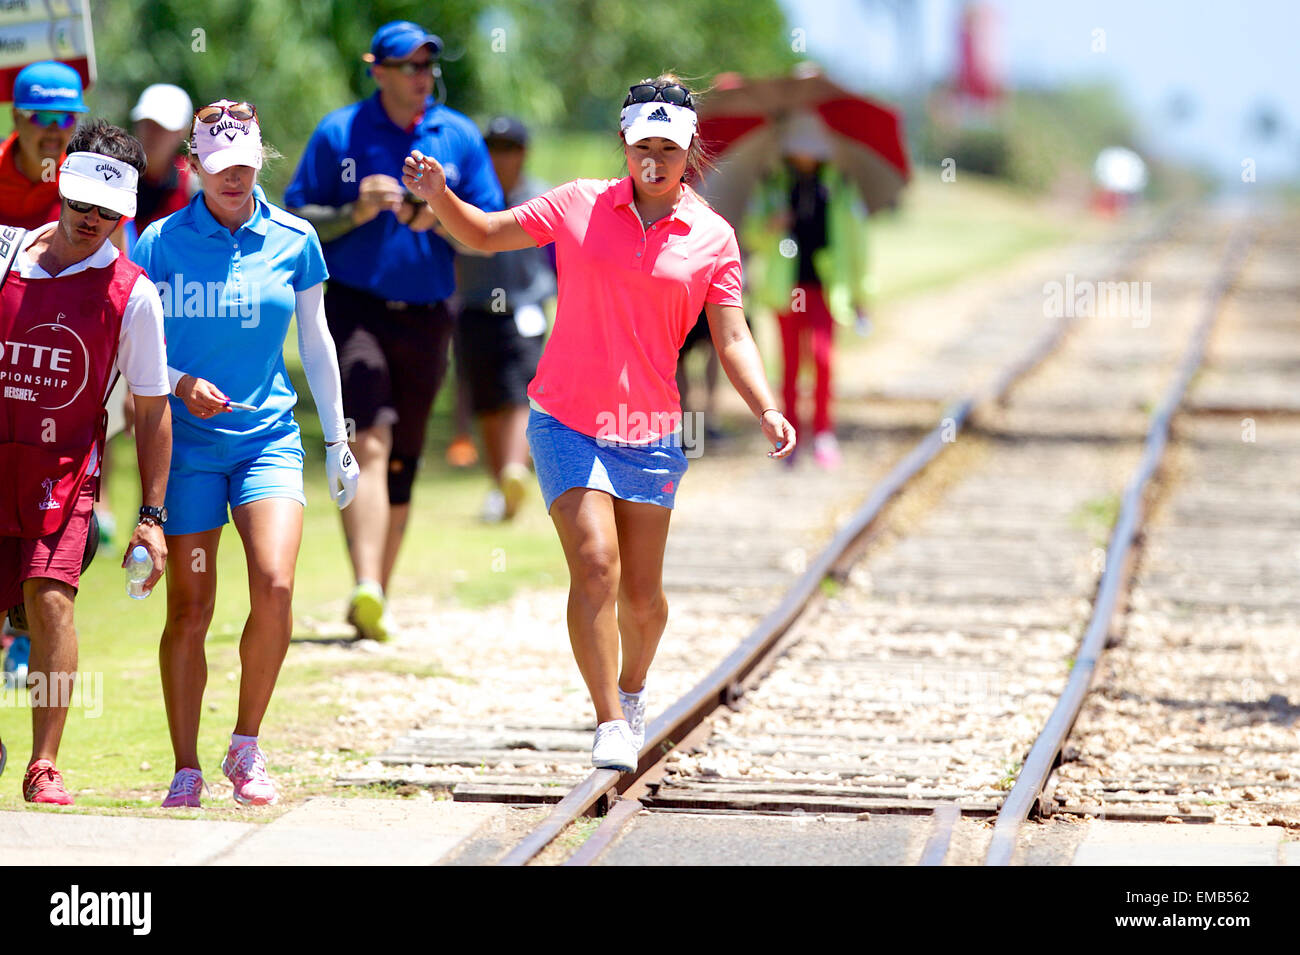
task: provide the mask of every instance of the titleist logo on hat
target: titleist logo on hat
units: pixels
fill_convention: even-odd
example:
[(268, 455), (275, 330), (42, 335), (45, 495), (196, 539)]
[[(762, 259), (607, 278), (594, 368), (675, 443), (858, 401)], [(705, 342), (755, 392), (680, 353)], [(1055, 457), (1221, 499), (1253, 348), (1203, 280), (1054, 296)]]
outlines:
[(80, 96), (80, 92), (72, 88), (62, 87), (48, 87), (38, 84), (34, 84), (29, 88), (29, 92), (34, 95), (62, 98), (76, 98)]

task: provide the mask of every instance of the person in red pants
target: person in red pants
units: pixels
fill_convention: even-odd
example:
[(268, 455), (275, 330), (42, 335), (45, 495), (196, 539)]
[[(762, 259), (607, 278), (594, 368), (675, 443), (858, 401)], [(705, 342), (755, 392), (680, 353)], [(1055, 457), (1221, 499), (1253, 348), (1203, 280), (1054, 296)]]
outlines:
[(791, 294), (791, 309), (779, 313), (784, 363), (782, 386), (782, 399), (786, 416), (797, 432), (801, 426), (798, 405), (798, 379), (805, 352), (811, 352), (815, 374), (813, 428), (814, 459), (823, 467), (832, 468), (838, 465), (840, 456), (830, 411), (834, 320), (826, 303), (821, 284), (814, 275), (811, 279), (801, 278)]
[(865, 307), (868, 283), (865, 234), (866, 213), (857, 202), (851, 185), (828, 163), (831, 148), (819, 123), (807, 116), (795, 116), (788, 124), (784, 141), (782, 170), (767, 186), (761, 216), (769, 233), (751, 245), (762, 252), (765, 279), (756, 290), (777, 313), (781, 334), (784, 363), (782, 395), (785, 415), (797, 432), (802, 427), (798, 404), (798, 376), (808, 353), (814, 364), (813, 452), (816, 463), (828, 469), (839, 465), (840, 453), (831, 410), (835, 324), (855, 324), (861, 334), (868, 326)]

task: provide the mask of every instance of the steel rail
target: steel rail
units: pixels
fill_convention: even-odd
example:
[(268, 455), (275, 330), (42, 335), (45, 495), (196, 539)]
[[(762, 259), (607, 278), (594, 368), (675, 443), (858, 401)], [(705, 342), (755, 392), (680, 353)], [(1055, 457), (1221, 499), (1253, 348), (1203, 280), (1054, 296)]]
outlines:
[(1121, 593), (1126, 589), (1131, 571), (1131, 553), (1145, 514), (1144, 498), (1149, 484), (1159, 468), (1170, 437), (1172, 419), (1182, 402), (1189, 383), (1201, 364), (1223, 299), (1238, 272), (1252, 239), (1243, 227), (1231, 234), (1220, 267), (1204, 299), (1203, 312), (1192, 334), (1191, 343), (1148, 428), (1139, 465), (1128, 482), (1107, 547), (1105, 567), (1094, 599), (1093, 610), (1065, 687), (1055, 707), (1030, 750), (996, 821), (984, 864), (992, 866), (1010, 865), (1020, 826), (1032, 810), (1053, 769), (1078, 716), (1096, 670)]

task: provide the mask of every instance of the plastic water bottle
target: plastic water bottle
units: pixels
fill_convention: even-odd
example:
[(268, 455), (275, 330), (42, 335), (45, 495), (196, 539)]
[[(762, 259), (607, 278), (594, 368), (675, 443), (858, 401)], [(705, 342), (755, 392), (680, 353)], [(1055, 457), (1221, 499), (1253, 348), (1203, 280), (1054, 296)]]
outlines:
[(132, 550), (130, 557), (126, 565), (127, 593), (131, 598), (143, 600), (150, 595), (151, 590), (145, 589), (144, 584), (153, 571), (153, 561), (144, 545), (136, 545)]

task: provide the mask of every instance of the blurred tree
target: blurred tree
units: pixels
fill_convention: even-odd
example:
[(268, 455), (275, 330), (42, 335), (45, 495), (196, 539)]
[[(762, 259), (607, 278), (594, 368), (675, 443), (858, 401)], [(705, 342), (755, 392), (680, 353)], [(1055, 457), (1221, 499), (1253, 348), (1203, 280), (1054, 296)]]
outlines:
[(394, 19), (413, 19), (444, 39), (443, 80), (448, 104), (475, 117), (506, 110), (543, 127), (611, 129), (628, 84), (670, 68), (704, 85), (724, 69), (762, 75), (786, 71), (797, 60), (777, 0), (661, 0), (648, 8), (641, 0), (442, 0), (435, 8), (417, 0), (204, 0), (91, 0), (99, 80), (90, 96), (93, 111), (123, 124), (139, 91), (152, 82), (173, 82), (185, 88), (198, 103), (225, 96), (257, 103), (267, 139), (286, 156), (263, 177), (272, 195), (280, 194), (312, 129), (324, 114), (374, 91), (361, 58), (377, 26)]
[(1255, 104), (1250, 114), (1249, 125), (1252, 135), (1257, 139), (1264, 142), (1271, 142), (1276, 139), (1281, 129), (1282, 122), (1278, 108), (1271, 102), (1267, 100), (1261, 100)]

